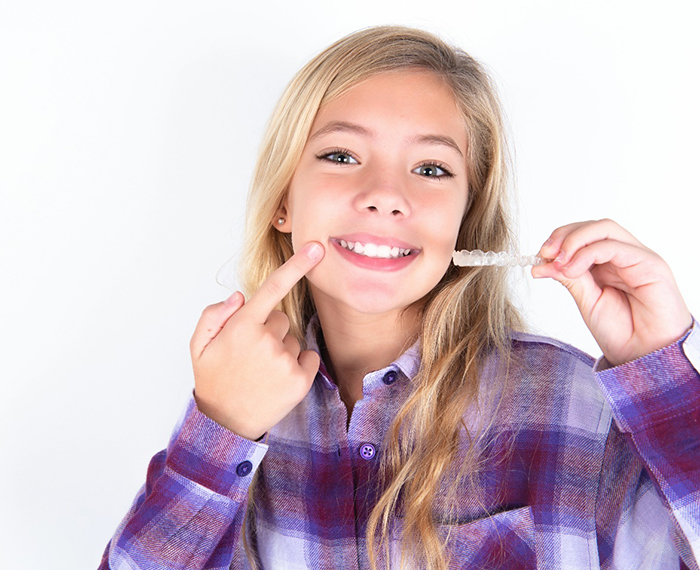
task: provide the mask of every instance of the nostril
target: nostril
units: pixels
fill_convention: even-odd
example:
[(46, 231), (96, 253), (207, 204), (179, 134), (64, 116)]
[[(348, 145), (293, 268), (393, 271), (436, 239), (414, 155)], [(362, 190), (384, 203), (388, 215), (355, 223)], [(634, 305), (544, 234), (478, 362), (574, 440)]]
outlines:
[(392, 213), (392, 215), (396, 216), (402, 213), (401, 212), (400, 210), (393, 210)]
[(371, 211), (377, 211), (377, 208), (374, 206), (370, 206), (367, 208)]

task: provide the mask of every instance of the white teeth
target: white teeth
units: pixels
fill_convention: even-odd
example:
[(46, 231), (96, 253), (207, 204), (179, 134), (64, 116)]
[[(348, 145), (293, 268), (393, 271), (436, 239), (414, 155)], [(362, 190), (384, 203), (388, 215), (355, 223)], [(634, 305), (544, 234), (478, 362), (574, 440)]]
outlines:
[(378, 257), (385, 258), (389, 258), (391, 255), (391, 247), (387, 245), (382, 245), (377, 248), (377, 253)]
[(400, 248), (396, 246), (382, 245), (378, 245), (371, 243), (363, 244), (359, 242), (347, 242), (344, 240), (339, 240), (340, 245), (344, 248), (364, 256), (375, 258), (395, 259), (409, 255), (411, 251), (411, 249)]

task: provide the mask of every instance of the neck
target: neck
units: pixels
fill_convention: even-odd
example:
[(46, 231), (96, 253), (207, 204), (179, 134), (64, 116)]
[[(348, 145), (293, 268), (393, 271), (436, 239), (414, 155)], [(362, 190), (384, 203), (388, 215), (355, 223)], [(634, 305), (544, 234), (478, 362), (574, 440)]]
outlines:
[(363, 378), (367, 373), (386, 367), (405, 351), (416, 340), (419, 330), (419, 311), (412, 307), (402, 312), (398, 311), (379, 315), (362, 314), (336, 305), (327, 305), (317, 303), (317, 310), (323, 333), (323, 344), (321, 348), (326, 366), (339, 388), (341, 398), (348, 409), (349, 417), (355, 403), (363, 397)]

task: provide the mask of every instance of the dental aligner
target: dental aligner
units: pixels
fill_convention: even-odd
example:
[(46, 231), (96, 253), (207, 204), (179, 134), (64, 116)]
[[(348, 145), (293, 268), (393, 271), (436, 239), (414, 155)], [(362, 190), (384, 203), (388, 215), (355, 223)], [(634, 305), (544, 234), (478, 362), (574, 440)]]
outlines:
[(457, 266), (478, 266), (521, 267), (544, 264), (548, 261), (535, 255), (522, 255), (512, 254), (504, 251), (498, 252), (489, 251), (485, 252), (477, 249), (472, 251), (466, 250), (454, 251), (453, 256), (453, 264)]

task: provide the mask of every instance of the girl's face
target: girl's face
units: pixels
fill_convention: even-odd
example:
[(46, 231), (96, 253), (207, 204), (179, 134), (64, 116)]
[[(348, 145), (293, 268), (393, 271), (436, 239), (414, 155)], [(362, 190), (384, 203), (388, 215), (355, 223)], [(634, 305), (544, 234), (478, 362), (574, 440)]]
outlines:
[(468, 186), (466, 171), (467, 135), (452, 93), (443, 80), (431, 72), (411, 70), (378, 75), (361, 82), (345, 94), (321, 107), (314, 122), (299, 164), (292, 179), (285, 204), (287, 221), (282, 230), (291, 231), (295, 251), (311, 240), (321, 241), (326, 250), (325, 258), (307, 275), (318, 309), (331, 304), (365, 314), (382, 314), (400, 311), (423, 297), (440, 281), (450, 263), (467, 200)]

